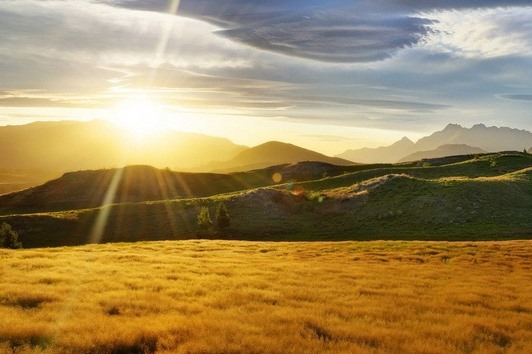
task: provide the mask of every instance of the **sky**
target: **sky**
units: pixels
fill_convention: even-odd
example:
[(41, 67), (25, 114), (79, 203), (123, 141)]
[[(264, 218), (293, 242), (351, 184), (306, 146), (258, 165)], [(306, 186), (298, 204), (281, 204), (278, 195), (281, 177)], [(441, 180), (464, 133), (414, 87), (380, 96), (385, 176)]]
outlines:
[[(468, 127), (478, 123), (532, 130), (532, 1), (458, 0), (438, 1), (420, 0), (120, 0), (0, 0), (0, 125), (23, 124), (37, 120), (72, 120), (113, 119), (120, 115), (142, 113), (139, 119), (169, 128), (226, 137), (237, 143), (251, 146), (270, 140), (286, 141), (332, 155), (354, 148), (388, 145), (406, 135), (414, 140), (453, 123)], [(135, 101), (150, 102), (149, 106), (137, 107)]]

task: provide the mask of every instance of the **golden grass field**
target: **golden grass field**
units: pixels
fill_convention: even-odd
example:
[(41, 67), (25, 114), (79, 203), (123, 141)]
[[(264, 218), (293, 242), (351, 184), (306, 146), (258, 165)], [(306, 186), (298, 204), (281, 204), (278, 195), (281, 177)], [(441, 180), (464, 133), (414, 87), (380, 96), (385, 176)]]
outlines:
[(532, 241), (461, 243), (437, 242), (389, 242), (287, 243), (219, 241), (168, 241), (25, 250), (0, 250), (0, 352), (5, 353), (413, 353), (532, 353)]

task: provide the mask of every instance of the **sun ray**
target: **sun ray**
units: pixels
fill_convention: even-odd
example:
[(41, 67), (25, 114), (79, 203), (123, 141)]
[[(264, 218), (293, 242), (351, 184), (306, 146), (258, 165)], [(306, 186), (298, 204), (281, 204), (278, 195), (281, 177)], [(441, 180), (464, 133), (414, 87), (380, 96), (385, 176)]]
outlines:
[(110, 183), (95, 221), (89, 237), (88, 243), (99, 243), (102, 238), (112, 206), (110, 205), (115, 199), (120, 181), (121, 181), (124, 169), (122, 168), (116, 169), (116, 170)]

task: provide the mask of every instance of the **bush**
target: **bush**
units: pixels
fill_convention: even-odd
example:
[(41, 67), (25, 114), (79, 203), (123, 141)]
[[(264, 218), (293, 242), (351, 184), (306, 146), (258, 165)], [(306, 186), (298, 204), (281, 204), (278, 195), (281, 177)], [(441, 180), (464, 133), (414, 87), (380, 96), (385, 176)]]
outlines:
[(212, 221), (210, 215), (210, 213), (208, 207), (201, 207), (201, 208), (197, 216), (197, 222), (200, 228), (206, 230), (212, 227)]
[(223, 202), (220, 202), (216, 210), (216, 224), (219, 229), (224, 229), (229, 227), (230, 225), (230, 217), (226, 207), (225, 206)]
[(0, 247), (5, 248), (13, 249), (17, 249), (22, 248), (22, 244), (18, 240), (18, 234), (14, 231), (10, 225), (4, 222), (0, 227)]

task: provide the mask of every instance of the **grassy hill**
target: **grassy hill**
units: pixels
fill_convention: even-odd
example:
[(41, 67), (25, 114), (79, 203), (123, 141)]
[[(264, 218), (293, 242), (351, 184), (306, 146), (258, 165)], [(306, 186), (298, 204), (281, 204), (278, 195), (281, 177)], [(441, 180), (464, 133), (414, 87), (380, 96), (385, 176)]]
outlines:
[(42, 185), (22, 191), (0, 196), (0, 213), (25, 213), (90, 208), (110, 204), (189, 198), (196, 198), (266, 186), (283, 181), (302, 181), (338, 175), (349, 171), (348, 167), (338, 166), (320, 162), (307, 162), (271, 166), (264, 169), (228, 174), (200, 173), (188, 173), (176, 172), (166, 169), (162, 170), (149, 166), (128, 166), (124, 168), (71, 172)]
[[(532, 156), (520, 153), (483, 154), (477, 157), (465, 156), (457, 162), (458, 157), (429, 160), (435, 166), (425, 165), (419, 168), (415, 164), (336, 166), (313, 163), (277, 166), (268, 169), (233, 175), (199, 175), (196, 186), (205, 196), (192, 198), (185, 195), (176, 199), (112, 203), (106, 206), (58, 211), (42, 210), (28, 214), (23, 207), (16, 212), (5, 210), (0, 220), (10, 223), (19, 234), (25, 247), (55, 246), (102, 242), (202, 238), (220, 238), (254, 240), (367, 240), (371, 239), (436, 240), (471, 240), (526, 239), (532, 238)], [(204, 206), (209, 207), (213, 218), (216, 205), (221, 201), (225, 203), (231, 216), (231, 227), (223, 232), (215, 231), (199, 232), (196, 219), (199, 209)], [(284, 171), (286, 176), (306, 178), (275, 185), (271, 178), (272, 171)], [(260, 187), (250, 189), (253, 180)], [(232, 184), (215, 183), (218, 179)], [(330, 175), (321, 171), (328, 169)], [(228, 184), (234, 190), (228, 191)]]

